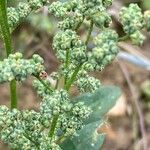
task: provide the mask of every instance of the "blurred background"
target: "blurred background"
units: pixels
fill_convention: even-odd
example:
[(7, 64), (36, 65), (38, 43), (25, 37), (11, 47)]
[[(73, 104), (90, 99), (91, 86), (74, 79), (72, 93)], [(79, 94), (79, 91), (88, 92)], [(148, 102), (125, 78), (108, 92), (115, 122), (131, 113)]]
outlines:
[[(107, 117), (107, 123), (102, 127), (99, 130), (100, 133), (106, 133), (106, 140), (103, 146), (102, 150), (143, 150), (143, 142), (148, 145), (148, 150), (150, 150), (150, 34), (143, 30), (143, 33), (147, 38), (143, 45), (140, 47), (135, 46), (130, 43), (130, 41), (122, 42), (118, 43), (120, 51), (116, 60), (111, 64), (106, 67), (103, 71), (99, 72), (92, 72), (91, 74), (97, 78), (100, 79), (103, 84), (108, 84), (115, 85), (119, 86), (122, 90), (122, 95), (118, 100), (116, 106), (108, 113)], [(55, 58), (55, 51), (53, 51), (52, 46), (53, 36), (58, 30), (57, 26), (58, 20), (48, 13), (48, 12), (46, 7), (32, 14), (18, 26), (15, 30), (12, 35), (15, 50), (23, 53), (25, 58), (30, 58), (33, 53), (38, 53), (45, 59), (45, 63), (46, 69), (49, 74), (54, 71), (56, 71), (59, 65), (59, 61)], [(19, 109), (33, 109), (37, 110), (40, 102), (40, 100), (37, 96), (36, 93), (32, 87), (32, 78), (29, 78), (28, 80), (22, 83), (18, 83)], [(142, 9), (143, 12), (150, 9), (150, 0), (114, 0), (112, 7), (108, 11), (112, 16), (113, 20), (112, 27), (115, 28), (119, 35), (122, 36), (124, 35), (122, 28), (118, 21), (118, 13), (121, 7), (127, 5), (132, 2), (138, 3), (138, 4)], [(8, 84), (0, 85), (0, 104), (9, 106), (9, 96), (8, 91), (9, 87)], [(0, 59), (2, 60), (6, 55), (3, 49), (2, 41), (0, 43)], [(87, 24), (84, 24), (81, 28), (79, 34), (82, 36), (86, 32), (87, 28)], [(9, 6), (14, 6), (22, 0), (8, 0)], [(4, 150), (8, 147), (1, 142), (0, 143), (0, 150)], [(97, 31), (96, 27), (91, 35), (95, 35)]]

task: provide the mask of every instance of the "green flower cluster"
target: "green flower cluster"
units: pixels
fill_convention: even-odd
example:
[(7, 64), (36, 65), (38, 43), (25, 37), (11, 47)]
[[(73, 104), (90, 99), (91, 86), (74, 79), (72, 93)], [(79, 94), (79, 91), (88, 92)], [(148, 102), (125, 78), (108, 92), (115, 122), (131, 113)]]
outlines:
[(84, 126), (83, 124), (85, 120), (89, 117), (92, 111), (88, 106), (84, 105), (84, 103), (83, 102), (79, 102), (72, 105), (70, 113), (68, 113), (60, 114), (60, 115), (58, 123), (58, 127), (60, 130), (58, 131), (66, 137), (71, 136), (76, 134), (76, 131), (80, 130)]
[(150, 32), (150, 11), (148, 9), (146, 12), (145, 10), (144, 17), (145, 22), (145, 26), (148, 32), (149, 30)]
[(31, 13), (31, 11), (35, 10), (44, 6), (47, 2), (47, 0), (28, 0), (28, 2), (20, 2), (16, 8), (12, 7), (8, 7), (7, 9), (8, 23), (11, 30), (12, 30), (24, 19)]
[[(100, 70), (114, 59), (118, 52), (117, 45), (117, 41), (118, 37), (116, 33), (110, 30), (106, 30), (110, 23), (111, 19), (109, 15), (105, 9), (110, 6), (112, 2), (111, 0), (80, 0), (72, 0), (74, 1), (58, 2), (53, 2), (49, 7), (49, 12), (54, 14), (54, 15), (63, 19), (58, 24), (58, 26), (61, 30), (55, 36), (53, 40), (53, 47), (56, 51), (56, 56), (62, 63), (59, 69), (63, 76), (65, 76), (65, 80), (71, 80), (76, 70), (78, 78), (74, 84), (83, 92), (88, 91), (94, 91), (100, 86), (100, 82), (96, 79), (88, 76), (88, 71)], [(95, 48), (90, 51), (87, 50), (87, 43), (82, 41), (76, 32), (85, 19), (88, 21), (92, 22), (92, 24), (104, 30), (98, 37), (94, 39), (96, 43)], [(86, 78), (90, 79), (86, 81)], [(92, 79), (92, 82), (89, 81)], [(99, 42), (98, 44), (98, 40), (100, 40)]]
[(95, 37), (94, 42), (95, 46), (92, 51), (88, 52), (88, 59), (87, 63), (84, 64), (84, 68), (85, 68), (90, 71), (98, 70), (102, 70), (106, 65), (113, 61), (116, 56), (117, 55), (119, 50), (118, 49), (117, 43), (118, 41), (118, 34), (113, 30), (109, 29), (105, 29), (99, 34)]
[(39, 96), (43, 98), (43, 96), (44, 98), (46, 94), (47, 95), (51, 93), (52, 92), (48, 89), (46, 88), (48, 87), (44, 86), (44, 84), (46, 85), (50, 87), (51, 85), (48, 79), (43, 80), (43, 82), (45, 83), (43, 84), (38, 80), (33, 80), (33, 83), (32, 84), (36, 91)]
[(86, 47), (84, 43), (84, 42), (81, 41), (79, 37), (76, 33), (77, 32), (68, 29), (67, 30), (58, 32), (55, 36), (53, 42), (53, 47), (56, 51), (57, 49), (57, 54), (56, 54), (59, 59), (63, 62), (67, 61), (66, 60), (66, 55), (69, 55), (68, 62), (75, 64), (79, 64), (79, 62), (81, 63), (86, 61)]
[(63, 3), (59, 2), (54, 2), (49, 8), (49, 12), (53, 13), (55, 16), (64, 18), (62, 19), (64, 20), (60, 22), (59, 25), (60, 28), (65, 30), (68, 29), (75, 29), (83, 22), (85, 18), (88, 20), (92, 20), (95, 25), (101, 28), (106, 27), (108, 27), (111, 21), (111, 17), (109, 15), (106, 11), (106, 7), (110, 6), (110, 5), (112, 1), (108, 0), (102, 1), (104, 0), (92, 0), (94, 1), (88, 0), (74, 0), (72, 1), (68, 1)]
[[(59, 129), (63, 131), (63, 134), (67, 134), (68, 135), (69, 133), (66, 133), (68, 129), (69, 128), (75, 133), (77, 129), (75, 126), (80, 124), (80, 128), (82, 128), (83, 122), (83, 120), (87, 119), (89, 116), (91, 112), (90, 108), (86, 106), (82, 103), (82, 105), (79, 104), (81, 103), (78, 103), (74, 105), (70, 100), (67, 91), (60, 89), (62, 90), (57, 90), (52, 93), (51, 95), (47, 95), (44, 97), (42, 102), (40, 106), (40, 111), (43, 117), (44, 118), (45, 118), (43, 123), (46, 127), (50, 126), (50, 122), (48, 122), (52, 117), (56, 116), (60, 116), (59, 119), (58, 123)], [(64, 123), (68, 125), (70, 123), (74, 122), (70, 127), (63, 125)], [(64, 122), (64, 119), (67, 119), (67, 122)], [(70, 131), (70, 135), (74, 133)], [(78, 109), (77, 107), (78, 105)], [(74, 124), (74, 126), (72, 125)]]
[(5, 106), (0, 106), (0, 137), (5, 143), (9, 143), (11, 147), (10, 148), (23, 150), (28, 149), (39, 150), (37, 149), (44, 150), (48, 150), (46, 149), (53, 150), (61, 150), (61, 148), (53, 142), (51, 142), (51, 139), (45, 131), (41, 122), (41, 118), (42, 118), (41, 114), (34, 111), (27, 111), (29, 110), (20, 111), (16, 109), (10, 110)]
[(55, 91), (50, 95), (45, 96), (42, 103), (41, 102), (41, 106), (40, 109), (44, 116), (47, 115), (49, 119), (52, 116), (58, 115), (64, 112), (67, 112), (71, 110), (72, 105), (70, 104), (68, 95), (66, 91), (62, 90), (58, 91), (57, 90)]
[(44, 70), (44, 66), (43, 65), (44, 61), (40, 56), (36, 54), (32, 56), (32, 58), (28, 60), (24, 59), (21, 53), (16, 53), (14, 54), (10, 54), (9, 57), (0, 62), (0, 83), (7, 82), (9, 82), (13, 80), (22, 81), (26, 79), (28, 75), (32, 75), (32, 74), (36, 75), (40, 73), (40, 72)]
[[(38, 112), (26, 110), (20, 111), (16, 109), (10, 110), (5, 106), (0, 106), (0, 138), (6, 143), (10, 144), (11, 147), (15, 149), (32, 149), (30, 148), (37, 150), (37, 149), (44, 150), (50, 149), (51, 150), (60, 150), (60, 146), (55, 143), (59, 138), (59, 137), (63, 135), (65, 137), (75, 134), (77, 130), (81, 129), (83, 126), (83, 122), (88, 118), (92, 111), (91, 110), (88, 106), (85, 106), (83, 102), (72, 103), (69, 98), (67, 92), (63, 90), (57, 90), (49, 94), (47, 94), (43, 99), (40, 105), (40, 111)], [(56, 116), (60, 116), (59, 117), (53, 137), (50, 137), (48, 133), (47, 129), (50, 128), (52, 123), (52, 119), (56, 117)]]
[(75, 81), (75, 85), (79, 88), (77, 89), (81, 92), (93, 92), (98, 89), (101, 85), (100, 81), (97, 79), (95, 79), (95, 78), (88, 75), (84, 75), (83, 77), (81, 76), (79, 76), (76, 82)]
[(133, 43), (139, 45), (140, 43), (140, 46), (143, 42), (145, 38), (143, 34), (139, 31), (143, 28), (144, 24), (143, 15), (140, 7), (136, 4), (130, 4), (129, 7), (123, 7), (121, 10), (119, 15), (121, 24), (123, 25), (123, 28), (125, 32), (131, 39)]

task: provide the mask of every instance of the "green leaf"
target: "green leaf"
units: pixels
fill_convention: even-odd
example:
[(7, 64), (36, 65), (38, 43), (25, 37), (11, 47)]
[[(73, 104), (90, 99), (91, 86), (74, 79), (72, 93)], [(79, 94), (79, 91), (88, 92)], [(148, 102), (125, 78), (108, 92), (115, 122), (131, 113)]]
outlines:
[(60, 146), (63, 150), (76, 150), (76, 148), (72, 141), (69, 139), (68, 139), (64, 141)]
[(98, 129), (96, 128), (100, 125), (99, 121), (97, 122), (91, 123), (85, 126), (83, 126), (85, 127), (77, 132), (77, 136), (75, 136), (71, 139), (76, 148), (75, 150), (99, 150), (102, 145), (104, 141), (105, 135), (99, 134), (98, 134), (96, 129)]
[(90, 106), (93, 111), (89, 118), (85, 123), (87, 124), (93, 122), (94, 122), (103, 118), (106, 113), (114, 106), (118, 98), (121, 94), (121, 92), (119, 88), (115, 86), (102, 86), (92, 94), (88, 93), (82, 95), (75, 98), (74, 97), (74, 102), (83, 102), (86, 104), (84, 105)]

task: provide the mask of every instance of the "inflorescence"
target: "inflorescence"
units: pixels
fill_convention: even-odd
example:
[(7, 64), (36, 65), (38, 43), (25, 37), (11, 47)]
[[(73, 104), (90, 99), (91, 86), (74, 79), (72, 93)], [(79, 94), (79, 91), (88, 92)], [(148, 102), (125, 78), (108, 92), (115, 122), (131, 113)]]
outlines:
[(10, 54), (9, 57), (0, 62), (0, 83), (7, 82), (9, 82), (13, 80), (22, 81), (26, 79), (29, 75), (36, 75), (40, 73), (40, 72), (44, 70), (44, 65), (43, 67), (44, 60), (39, 55), (35, 54), (33, 55), (31, 59), (23, 59), (23, 57), (21, 53), (16, 53), (14, 54)]
[(139, 31), (144, 27), (144, 20), (141, 8), (136, 4), (130, 4), (129, 7), (123, 7), (120, 12), (119, 17), (120, 15), (120, 22), (122, 23), (123, 27), (124, 30), (126, 34), (130, 37), (134, 44), (141, 45), (143, 42), (145, 38), (143, 34)]
[(42, 7), (46, 4), (47, 4), (47, 0), (28, 0), (28, 2), (20, 2), (16, 8), (12, 7), (8, 7), (7, 9), (8, 23), (11, 30), (11, 31), (22, 21), (33, 11), (38, 9)]

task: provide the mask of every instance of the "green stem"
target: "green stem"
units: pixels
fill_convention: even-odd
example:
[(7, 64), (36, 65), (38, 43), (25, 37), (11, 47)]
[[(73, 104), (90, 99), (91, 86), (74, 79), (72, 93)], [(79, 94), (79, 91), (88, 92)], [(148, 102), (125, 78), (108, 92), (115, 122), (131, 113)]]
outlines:
[(94, 26), (92, 19), (90, 22), (90, 25), (88, 33), (87, 38), (85, 42), (85, 43), (87, 46), (90, 39), (91, 34), (93, 29), (93, 24)]
[(5, 48), (7, 53), (7, 58), (12, 52), (12, 44), (11, 37), (9, 29), (9, 26), (7, 21), (7, 17), (6, 4), (6, 0), (1, 0), (0, 3), (0, 20), (1, 30), (3, 38), (5, 44)]
[[(11, 37), (10, 33), (9, 28), (7, 17), (7, 13), (6, 8), (7, 10), (6, 0), (1, 0), (0, 3), (0, 23), (2, 35), (4, 42), (5, 49), (7, 54), (7, 58), (12, 52), (12, 44)], [(17, 101), (16, 86), (16, 82), (14, 79), (12, 82), (11, 80), (10, 87), (11, 103), (11, 108), (14, 109), (12, 108), (17, 108)]]
[[(69, 59), (70, 55), (70, 51), (71, 50), (67, 49), (66, 54), (66, 59), (65, 66), (67, 69), (69, 65), (69, 61), (70, 57)], [(65, 79), (64, 83), (66, 84), (67, 79), (67, 75), (65, 75)]]
[(14, 80), (10, 82), (10, 89), (11, 93), (10, 91), (11, 95), (11, 108), (14, 109), (12, 108), (17, 108), (17, 93), (16, 95), (17, 91), (16, 84), (16, 80)]
[(49, 87), (50, 86), (46, 84), (42, 79), (35, 75), (32, 76), (36, 77), (47, 89), (51, 92), (53, 92), (53, 90)]
[(67, 90), (67, 92), (70, 88), (72, 84), (75, 80), (77, 75), (83, 64), (79, 64), (79, 66), (77, 66), (70, 79), (66, 84), (65, 86), (65, 90)]
[(51, 127), (49, 133), (49, 137), (53, 137), (57, 123), (59, 116), (60, 115), (56, 115), (56, 117), (55, 115), (52, 121)]

